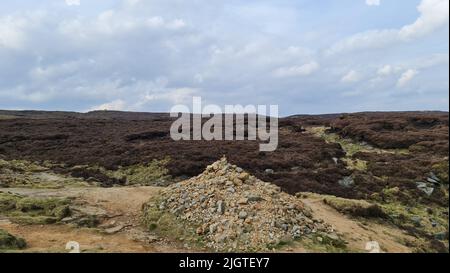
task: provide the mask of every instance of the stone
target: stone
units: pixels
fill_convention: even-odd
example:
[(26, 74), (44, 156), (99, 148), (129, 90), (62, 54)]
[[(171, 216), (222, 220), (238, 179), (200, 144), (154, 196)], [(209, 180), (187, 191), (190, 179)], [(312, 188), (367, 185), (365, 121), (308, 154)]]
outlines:
[(342, 186), (343, 187), (347, 188), (351, 187), (354, 183), (354, 181), (352, 177), (351, 176), (347, 176), (343, 178), (338, 181), (338, 184)]
[(243, 172), (239, 174), (238, 178), (243, 181), (245, 182), (249, 177), (249, 174), (247, 172)]
[(262, 200), (261, 196), (254, 194), (249, 194), (247, 197), (248, 201), (253, 202), (257, 202)]
[(429, 182), (436, 185), (440, 185), (440, 182), (434, 179), (429, 177), (428, 179), (427, 177), (427, 182)]
[(437, 240), (447, 240), (448, 238), (448, 233), (446, 232), (441, 232), (434, 234), (434, 238)]
[(196, 229), (196, 233), (199, 235), (201, 235), (205, 232), (204, 231), (203, 227), (199, 227)]
[(266, 169), (265, 172), (267, 174), (274, 174), (274, 170), (272, 169)]
[(249, 204), (248, 203), (249, 199), (247, 198), (243, 198), (239, 199), (237, 203), (241, 205)]
[(429, 178), (430, 178), (438, 182), (442, 182), (441, 181), (436, 175), (434, 172), (430, 172), (430, 174)]
[(249, 214), (245, 211), (240, 211), (238, 216), (240, 220), (241, 219), (246, 219), (248, 215)]
[(225, 203), (221, 200), (220, 199), (217, 203), (217, 212), (220, 214), (224, 214), (225, 210)]
[(122, 230), (124, 227), (123, 225), (120, 225), (106, 229), (105, 230), (106, 233), (109, 234), (114, 234)]
[(424, 182), (416, 182), (417, 188), (426, 194), (426, 195), (431, 196), (434, 190), (434, 187), (428, 186), (428, 184)]
[(411, 220), (416, 227), (420, 227), (422, 225), (421, 222), (422, 221), (421, 217), (417, 216), (413, 216), (412, 218), (411, 216)]

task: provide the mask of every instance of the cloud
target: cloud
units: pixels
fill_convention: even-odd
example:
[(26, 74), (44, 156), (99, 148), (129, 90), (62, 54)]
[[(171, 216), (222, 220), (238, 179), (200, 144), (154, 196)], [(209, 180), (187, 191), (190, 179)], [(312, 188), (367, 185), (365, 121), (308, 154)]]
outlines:
[(430, 33), (444, 25), (449, 22), (449, 0), (423, 0), (417, 8), (420, 14), (419, 18), (413, 23), (405, 26), (399, 31), (399, 35), (401, 39), (411, 39), (427, 35), (429, 33)]
[[(384, 106), (394, 108), (400, 105), (411, 108), (447, 109), (446, 103), (431, 104), (438, 99), (448, 98), (448, 37), (435, 35), (416, 43), (406, 43), (399, 33), (406, 21), (412, 24), (420, 17), (406, 12), (401, 16), (380, 23), (379, 15), (359, 17), (349, 16), (361, 10), (362, 1), (330, 8), (329, 17), (349, 17), (344, 23), (334, 25), (330, 36), (329, 18), (320, 17), (316, 8), (300, 7), (298, 1), (285, 1), (283, 5), (277, 5), (270, 1), (214, 1), (197, 0), (185, 5), (183, 0), (164, 1), (114, 0), (91, 5), (88, 10), (67, 8), (62, 0), (60, 5), (33, 3), (26, 5), (8, 5), (0, 13), (0, 108), (72, 110), (77, 111), (89, 109), (120, 109), (134, 111), (167, 111), (176, 103), (190, 103), (193, 95), (200, 95), (205, 102), (219, 104), (279, 104), (281, 114), (338, 112), (358, 110), (375, 110)], [(362, 50), (358, 53), (325, 55), (322, 50), (339, 43), (341, 37), (366, 29), (369, 24), (376, 30), (360, 33), (347, 40), (337, 52), (360, 48), (367, 49), (392, 45), (393, 41), (399, 43), (384, 50)], [(414, 77), (413, 82), (406, 83), (404, 91), (411, 85), (417, 92), (407, 97), (397, 98), (398, 94), (394, 89), (402, 74), (409, 69), (420, 71), (420, 77)], [(414, 1), (403, 1), (392, 6), (395, 13), (416, 8)], [(376, 29), (389, 24), (400, 27), (396, 29)], [(429, 98), (429, 103), (414, 103), (423, 98)], [(371, 81), (361, 84), (366, 77)], [(353, 95), (343, 99), (342, 94)]]
[(24, 45), (26, 38), (24, 30), (28, 25), (28, 21), (26, 19), (13, 17), (14, 16), (7, 16), (0, 19), (0, 49), (3, 47), (9, 49), (20, 49)]
[(80, 0), (65, 0), (66, 5), (71, 6), (80, 6), (81, 2), (80, 4)]
[(359, 75), (355, 70), (351, 70), (341, 78), (341, 82), (346, 83), (351, 83), (359, 81)]
[(120, 100), (115, 100), (111, 102), (102, 104), (97, 106), (95, 106), (89, 109), (88, 111), (104, 110), (121, 111), (125, 110), (126, 109), (126, 105), (125, 101), (118, 99)]
[(409, 69), (403, 73), (399, 79), (397, 83), (397, 87), (403, 87), (407, 85), (419, 72), (417, 70), (413, 69)]
[(366, 4), (370, 6), (379, 6), (380, 4), (380, 0), (366, 0)]
[(394, 70), (392, 66), (390, 65), (386, 65), (384, 66), (379, 68), (377, 72), (378, 75), (381, 76), (387, 76), (391, 74)]
[(279, 78), (287, 77), (306, 76), (311, 74), (316, 71), (320, 68), (320, 66), (317, 62), (313, 61), (300, 66), (279, 67), (281, 68), (276, 69), (273, 73), (275, 77), (281, 77)]
[(382, 48), (395, 43), (408, 41), (425, 36), (446, 25), (449, 20), (449, 0), (422, 0), (417, 8), (420, 14), (416, 21), (412, 24), (406, 25), (399, 29), (393, 29), (371, 30), (355, 34), (349, 37), (339, 41), (326, 50), (325, 55), (332, 55), (343, 52), (357, 50), (375, 48)]

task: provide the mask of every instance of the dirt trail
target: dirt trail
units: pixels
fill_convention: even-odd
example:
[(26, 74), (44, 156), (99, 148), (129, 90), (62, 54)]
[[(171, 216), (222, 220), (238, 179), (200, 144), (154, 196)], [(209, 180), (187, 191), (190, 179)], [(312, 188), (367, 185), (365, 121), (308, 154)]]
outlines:
[[(140, 223), (139, 217), (142, 205), (160, 190), (156, 187), (121, 187), (119, 188), (71, 188), (52, 190), (54, 189), (36, 189), (14, 188), (0, 189), (0, 191), (15, 193), (27, 196), (38, 197), (70, 197), (87, 207), (101, 209), (107, 212), (109, 219), (99, 225), (97, 229), (80, 228), (67, 225), (32, 225), (24, 226), (11, 223), (5, 219), (0, 221), (0, 228), (4, 229), (11, 233), (24, 238), (28, 244), (27, 252), (68, 252), (65, 248), (67, 242), (76, 240), (80, 245), (80, 251), (85, 252), (192, 252), (193, 250), (179, 243), (166, 240), (148, 232)], [(117, 228), (118, 231), (108, 232)]]
[(338, 233), (343, 236), (343, 239), (348, 242), (347, 246), (350, 250), (354, 250), (360, 252), (368, 252), (365, 248), (367, 243), (371, 241), (376, 241), (378, 242), (382, 252), (405, 253), (411, 252), (413, 250), (404, 245), (404, 242), (409, 241), (414, 241), (415, 238), (406, 234), (399, 229), (388, 224), (384, 225), (370, 221), (365, 224), (349, 217), (337, 211), (323, 202), (322, 198), (318, 197), (309, 197), (301, 200), (313, 210), (313, 212), (315, 217), (323, 220), (333, 225), (333, 226)]

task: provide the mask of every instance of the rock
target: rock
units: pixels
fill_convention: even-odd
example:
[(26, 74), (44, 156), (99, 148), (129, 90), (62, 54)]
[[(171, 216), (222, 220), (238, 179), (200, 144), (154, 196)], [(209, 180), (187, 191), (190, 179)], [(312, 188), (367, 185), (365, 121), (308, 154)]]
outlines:
[(434, 187), (428, 186), (428, 184), (424, 182), (416, 182), (417, 188), (426, 194), (426, 195), (431, 196), (434, 190)]
[(430, 172), (430, 174), (429, 178), (433, 179), (434, 181), (441, 182), (441, 181), (436, 175), (434, 172)]
[(238, 178), (243, 181), (245, 182), (249, 177), (249, 174), (247, 172), (243, 172), (239, 174)]
[(354, 181), (352, 177), (351, 176), (347, 176), (343, 178), (338, 181), (339, 185), (342, 185), (340, 186), (348, 188), (351, 187), (354, 183)]
[(248, 201), (253, 202), (257, 202), (263, 200), (261, 197), (261, 196), (253, 194), (249, 194), (247, 197)]
[(243, 211), (239, 212), (239, 216), (238, 214), (239, 219), (246, 219), (248, 215), (249, 214), (245, 211)]
[(243, 169), (239, 167), (235, 167), (237, 168), (235, 169), (237, 173), (242, 173), (243, 171)]
[(338, 158), (334, 157), (332, 159), (336, 166), (338, 163)]
[(220, 214), (224, 214), (225, 210), (225, 203), (221, 200), (220, 199), (217, 203), (217, 212)]
[(428, 179), (427, 177), (427, 182), (429, 182), (436, 185), (440, 185), (440, 182), (434, 179), (429, 177)]
[(412, 218), (411, 216), (411, 220), (416, 227), (420, 227), (422, 225), (421, 222), (422, 221), (421, 217), (417, 216), (413, 216)]
[(436, 221), (432, 220), (430, 220), (432, 227), (437, 227), (437, 225), (438, 225)]
[(199, 227), (196, 229), (196, 233), (199, 235), (201, 235), (205, 232), (204, 231), (203, 227)]
[(124, 227), (123, 225), (119, 225), (114, 227), (106, 229), (105, 228), (105, 232), (108, 234), (114, 234), (122, 230)]
[(234, 178), (236, 179), (233, 179), (233, 182), (234, 186), (240, 186), (244, 183), (243, 182), (241, 179), (237, 178)]
[(249, 199), (247, 198), (243, 198), (239, 199), (237, 203), (241, 205), (249, 204), (248, 203)]
[(275, 173), (273, 169), (266, 169), (265, 172), (267, 174), (274, 174)]
[(216, 232), (218, 224), (211, 224), (209, 227), (209, 233), (210, 233), (212, 234)]
[(437, 240), (447, 240), (448, 238), (448, 232), (440, 232), (435, 234), (434, 233), (434, 238)]

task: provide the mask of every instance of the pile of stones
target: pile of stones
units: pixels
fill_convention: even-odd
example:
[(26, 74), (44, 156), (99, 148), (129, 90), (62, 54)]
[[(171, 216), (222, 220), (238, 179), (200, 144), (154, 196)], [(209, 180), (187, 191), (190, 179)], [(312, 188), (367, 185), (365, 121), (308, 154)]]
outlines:
[(281, 191), (278, 186), (261, 181), (240, 168), (227, 162), (226, 157), (207, 167), (203, 173), (190, 179), (170, 186), (161, 192), (161, 198), (153, 204), (161, 211), (173, 214), (177, 219), (195, 227), (197, 235), (202, 236), (207, 247), (219, 251), (262, 251), (269, 250), (284, 242), (288, 242), (306, 236), (311, 236), (315, 234), (327, 234), (334, 235), (331, 226), (312, 217), (310, 209), (305, 206), (300, 199)]

